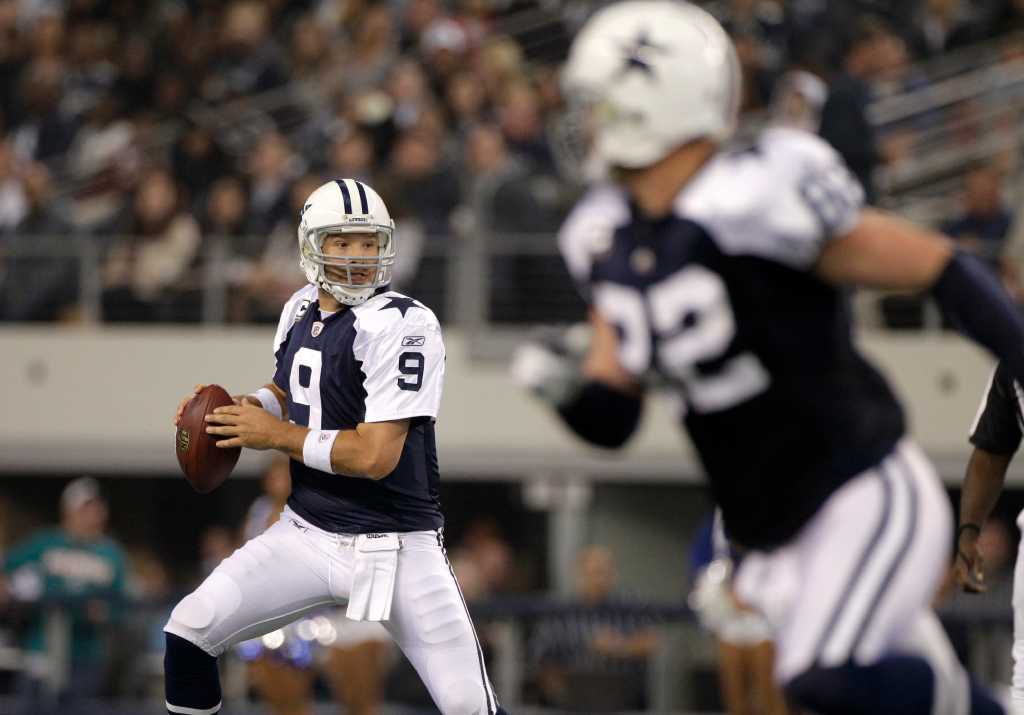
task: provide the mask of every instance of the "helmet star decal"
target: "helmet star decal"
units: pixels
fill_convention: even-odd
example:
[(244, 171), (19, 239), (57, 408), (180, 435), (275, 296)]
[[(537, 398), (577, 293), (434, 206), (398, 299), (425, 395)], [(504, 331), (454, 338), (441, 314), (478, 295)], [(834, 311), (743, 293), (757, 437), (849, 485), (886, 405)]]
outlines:
[(668, 47), (652, 42), (649, 38), (647, 30), (641, 30), (636, 38), (629, 44), (621, 47), (624, 54), (624, 65), (620, 72), (620, 77), (629, 73), (634, 70), (639, 71), (650, 79), (654, 79), (654, 71), (651, 64), (652, 60), (651, 52), (662, 54), (668, 53)]

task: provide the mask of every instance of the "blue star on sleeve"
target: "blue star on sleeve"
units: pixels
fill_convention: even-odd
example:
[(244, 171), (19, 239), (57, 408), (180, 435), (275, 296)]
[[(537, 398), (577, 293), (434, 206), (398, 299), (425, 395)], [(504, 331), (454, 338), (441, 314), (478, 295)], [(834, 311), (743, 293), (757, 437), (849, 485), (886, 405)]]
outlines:
[(422, 306), (412, 299), (407, 297), (390, 297), (388, 303), (380, 308), (380, 310), (395, 309), (399, 311), (404, 319), (407, 311), (412, 308), (421, 308)]

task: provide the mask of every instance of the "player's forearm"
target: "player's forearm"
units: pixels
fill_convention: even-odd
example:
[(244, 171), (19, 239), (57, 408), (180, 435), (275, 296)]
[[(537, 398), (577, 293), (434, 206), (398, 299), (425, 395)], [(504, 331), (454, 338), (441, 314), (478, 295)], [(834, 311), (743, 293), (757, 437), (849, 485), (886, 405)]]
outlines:
[(976, 448), (970, 458), (962, 490), (960, 510), (960, 524), (974, 524), (980, 527), (988, 518), (994, 508), (1004, 484), (1006, 471), (1012, 455), (1003, 455)]
[[(307, 428), (286, 422), (277, 435), (275, 448), (287, 454), (290, 458), (326, 472), (326, 461), (322, 464), (317, 463), (310, 457), (317, 441), (334, 439), (330, 449), (330, 472), (340, 476), (373, 479), (381, 479), (393, 471), (397, 462), (388, 451), (380, 449), (376, 441), (361, 433), (359, 428), (346, 430), (320, 430), (312, 431)], [(312, 445), (308, 442), (311, 432), (315, 432)]]
[(361, 433), (359, 424), (356, 429), (340, 431), (331, 450), (331, 462), (333, 471), (340, 475), (377, 480), (382, 478), (394, 471), (395, 465), (383, 455), (374, 442)]

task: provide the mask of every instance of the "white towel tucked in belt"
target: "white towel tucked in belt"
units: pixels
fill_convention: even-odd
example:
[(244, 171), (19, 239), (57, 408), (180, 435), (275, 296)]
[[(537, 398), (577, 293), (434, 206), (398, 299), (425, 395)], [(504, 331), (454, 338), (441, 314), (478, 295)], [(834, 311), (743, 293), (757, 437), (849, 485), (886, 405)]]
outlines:
[(358, 535), (354, 543), (355, 559), (352, 588), (346, 613), (347, 618), (358, 621), (385, 621), (389, 618), (394, 588), (400, 542), (397, 533), (372, 533)]

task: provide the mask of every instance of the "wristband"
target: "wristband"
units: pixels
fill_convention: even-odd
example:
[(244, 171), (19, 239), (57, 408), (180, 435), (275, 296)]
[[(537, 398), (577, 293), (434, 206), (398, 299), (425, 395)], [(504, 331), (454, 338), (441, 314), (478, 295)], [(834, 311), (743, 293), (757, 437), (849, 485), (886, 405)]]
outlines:
[(330, 474), (334, 474), (331, 461), (331, 453), (334, 442), (338, 434), (338, 430), (310, 430), (304, 441), (303, 450), (303, 463), (307, 466)]
[(260, 402), (264, 410), (270, 413), (279, 419), (283, 419), (280, 401), (274, 392), (266, 387), (262, 387), (250, 395)]
[(973, 523), (964, 523), (959, 526), (956, 532), (956, 539), (957, 543), (964, 532), (969, 530), (973, 531), (980, 536), (981, 531), (981, 527), (977, 524)]

